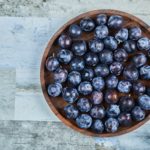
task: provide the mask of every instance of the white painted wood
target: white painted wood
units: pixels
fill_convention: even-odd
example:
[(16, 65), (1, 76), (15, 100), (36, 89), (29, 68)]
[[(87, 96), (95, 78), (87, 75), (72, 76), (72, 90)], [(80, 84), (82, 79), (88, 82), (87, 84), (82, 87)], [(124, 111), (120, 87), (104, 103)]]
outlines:
[(149, 5), (149, 0), (106, 0), (92, 0), (94, 1), (88, 0), (75, 0), (70, 2), (70, 0), (24, 0), (20, 1), (18, 0), (14, 0), (8, 1), (2, 0), (2, 2), (0, 2), (1, 6), (1, 8), (0, 15), (17, 16), (40, 16), (44, 17), (46, 16), (52, 18), (56, 18), (54, 17), (60, 18), (65, 16), (69, 16), (72, 17), (76, 15), (90, 10), (101, 9), (117, 9), (131, 13), (138, 14), (143, 14), (145, 15), (150, 14)]
[(16, 69), (16, 81), (17, 89), (16, 91), (26, 90), (28, 91), (32, 90), (31, 91), (35, 90), (34, 91), (42, 92), (39, 90), (41, 89), (40, 80), (40, 75), (39, 68), (18, 68), (20, 69)]
[(16, 92), (15, 101), (15, 120), (22, 120), (43, 121), (60, 121), (52, 112), (49, 108), (45, 100), (41, 91), (40, 92), (34, 91), (27, 91), (27, 89), (23, 91)]
[(141, 128), (131, 133), (124, 135), (116, 137), (108, 138), (95, 138), (84, 135), (81, 134), (67, 127), (63, 124), (58, 122), (52, 122), (40, 121), (42, 122), (34, 121), (0, 121), (0, 147), (1, 147), (5, 150), (53, 150), (51, 149), (58, 150), (65, 149), (72, 150), (78, 150), (76, 149), (83, 150), (137, 150), (149, 150), (150, 146), (150, 142), (149, 137), (150, 133), (149, 129), (150, 125), (148, 124), (144, 125), (144, 128)]
[(31, 121), (0, 121), (0, 130), (1, 128), (0, 135), (0, 147), (4, 150), (62, 150), (91, 150), (95, 150), (95, 146), (94, 139), (91, 137), (85, 136), (70, 129), (61, 123), (51, 122), (41, 121), (43, 122)]
[(149, 129), (150, 125), (149, 123), (146, 123), (146, 124), (136, 130), (126, 134), (120, 136), (109, 138), (95, 138), (96, 146), (97, 148), (98, 146), (98, 150), (99, 150), (104, 147), (106, 149), (111, 147), (114, 150), (130, 150), (128, 149), (133, 150), (149, 150), (150, 146), (150, 133)]
[(26, 67), (30, 68), (35, 67), (39, 67), (40, 63), (41, 57), (40, 57), (42, 53), (46, 43), (48, 40), (50, 36), (50, 31), (49, 20), (46, 18), (9, 18), (1, 17), (0, 26), (4, 28), (0, 28), (1, 37), (0, 52), (1, 59), (0, 60), (0, 66), (7, 67), (23, 68)]
[(2, 68), (0, 68), (0, 120), (12, 120), (14, 119), (15, 99), (15, 75), (16, 77), (15, 73), (15, 69), (11, 68), (6, 68), (8, 69)]

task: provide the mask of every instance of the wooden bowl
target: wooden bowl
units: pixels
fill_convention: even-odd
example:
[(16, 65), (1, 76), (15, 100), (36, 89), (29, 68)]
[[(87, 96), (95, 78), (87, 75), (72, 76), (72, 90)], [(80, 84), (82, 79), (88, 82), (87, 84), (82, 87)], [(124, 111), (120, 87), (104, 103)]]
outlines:
[[(113, 15), (119, 15), (123, 17), (125, 21), (123, 26), (125, 27), (138, 26), (142, 29), (143, 33), (143, 36), (148, 36), (146, 37), (150, 38), (150, 27), (145, 23), (141, 20), (134, 16), (124, 12), (113, 10), (95, 10), (80, 15), (74, 18), (61, 27), (54, 35), (50, 40), (44, 52), (41, 64), (40, 73), (41, 84), (44, 96), (49, 106), (58, 118), (66, 125), (76, 130), (77, 131), (87, 135), (93, 136), (108, 137), (115, 136), (127, 133), (136, 129), (142, 125), (150, 119), (150, 111), (147, 112), (147, 116), (146, 117), (143, 121), (139, 122), (134, 122), (132, 126), (130, 127), (120, 127), (118, 131), (114, 133), (105, 133), (99, 134), (92, 132), (90, 129), (88, 130), (78, 128), (74, 121), (72, 121), (66, 118), (64, 114), (63, 108), (66, 104), (66, 102), (60, 97), (62, 96), (54, 98), (49, 96), (47, 92), (47, 85), (53, 81), (52, 74), (46, 70), (45, 65), (46, 59), (53, 53), (57, 53), (58, 45), (57, 47), (57, 42), (56, 42), (59, 36), (63, 33), (67, 32), (68, 27), (72, 24), (75, 23), (79, 23), (80, 20), (85, 17), (90, 17), (94, 19), (98, 14), (107, 14), (108, 16)], [(83, 33), (81, 39), (87, 40), (92, 38), (94, 34), (90, 33)], [(150, 81), (141, 81), (148, 86), (150, 86)], [(135, 97), (137, 96), (133, 94), (132, 96)]]

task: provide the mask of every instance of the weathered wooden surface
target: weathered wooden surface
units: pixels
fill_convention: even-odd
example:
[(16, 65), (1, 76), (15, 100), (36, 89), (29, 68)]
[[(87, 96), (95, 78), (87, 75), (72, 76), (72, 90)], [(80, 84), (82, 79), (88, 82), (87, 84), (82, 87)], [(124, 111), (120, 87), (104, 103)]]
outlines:
[(131, 133), (125, 135), (112, 138), (94, 138), (80, 134), (67, 127), (63, 124), (58, 122), (50, 122), (42, 121), (44, 122), (30, 121), (0, 121), (0, 147), (4, 150), (59, 150), (63, 149), (64, 150), (149, 150), (150, 143), (150, 139), (149, 135), (150, 133), (150, 129), (149, 131), (150, 125), (148, 124), (144, 125), (144, 128), (140, 128), (140, 129)]
[(120, 0), (93, 0), (75, 0), (71, 2), (69, 1), (71, 0), (0, 0), (1, 11), (0, 13), (1, 15), (16, 16), (42, 16), (55, 17), (70, 16), (94, 9), (118, 9), (129, 12), (129, 13), (140, 14), (146, 15), (150, 13), (149, 6), (149, 0)]
[(7, 68), (0, 68), (0, 120), (10, 120), (14, 119), (15, 103), (15, 75), (16, 77), (15, 73), (15, 69), (9, 68), (5, 69)]
[[(39, 77), (39, 70), (41, 58), (45, 47), (49, 39), (57, 30), (60, 27), (67, 21), (73, 17), (83, 12), (95, 9), (109, 8), (122, 10), (136, 15), (150, 25), (150, 0), (79, 0), (75, 0), (70, 2), (70, 0), (0, 0), (0, 77), (0, 149), (5, 150), (58, 150), (62, 149), (69, 150), (85, 149), (94, 150), (150, 150), (150, 122), (131, 133), (122, 136), (111, 138), (93, 138), (82, 135), (64, 126), (53, 114), (49, 109), (45, 101), (41, 91)], [(6, 120), (15, 120), (13, 121), (4, 121)]]

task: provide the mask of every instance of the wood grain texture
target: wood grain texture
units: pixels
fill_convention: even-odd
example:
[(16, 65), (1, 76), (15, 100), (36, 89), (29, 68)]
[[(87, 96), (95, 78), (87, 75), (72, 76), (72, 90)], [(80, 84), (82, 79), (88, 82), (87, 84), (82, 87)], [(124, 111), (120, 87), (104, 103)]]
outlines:
[(149, 128), (149, 124), (145, 124), (143, 129), (141, 126), (139, 129), (129, 133), (125, 135), (120, 136), (111, 138), (96, 138), (96, 144), (95, 146), (97, 150), (101, 150), (101, 148), (104, 148), (106, 150), (110, 148), (110, 147), (114, 150), (149, 150), (150, 146), (150, 139), (149, 134), (150, 136)]
[(58, 122), (48, 122), (44, 121), (40, 122), (36, 121), (0, 121), (0, 147), (4, 150), (62, 150), (60, 149), (67, 150), (121, 150), (149, 150), (150, 146), (150, 130), (149, 132), (150, 125), (145, 123), (144, 127), (126, 135), (110, 138), (94, 138), (80, 134), (80, 133), (74, 131), (74, 130), (70, 129), (63, 124)]
[(25, 90), (18, 90), (20, 91), (16, 92), (15, 101), (15, 120), (30, 120), (34, 121), (38, 120), (43, 121), (60, 121), (52, 112), (48, 107), (45, 101), (41, 92), (33, 91), (27, 91), (27, 89)]
[[(44, 47), (46, 43), (52, 32), (53, 31), (49, 31), (52, 29), (51, 26), (49, 19), (45, 18), (7, 18), (1, 17), (0, 26), (0, 32), (3, 36), (1, 37), (0, 52), (1, 59), (0, 60), (0, 66), (3, 67), (25, 68), (38, 68), (40, 64), (41, 56)], [(7, 45), (6, 43), (7, 40)]]
[(103, 9), (117, 9), (128, 12), (134, 14), (141, 14), (145, 15), (150, 14), (149, 5), (149, 0), (120, 0), (93, 0), (94, 1), (88, 0), (74, 0), (70, 5), (70, 0), (20, 0), (0, 0), (0, 7), (1, 5), (0, 14), (2, 16), (6, 15), (9, 16), (36, 16), (40, 16), (44, 17), (45, 16), (53, 18), (56, 17), (60, 18), (61, 17), (67, 16), (74, 17), (79, 14), (90, 10)]
[(82, 150), (86, 149), (87, 150), (95, 150), (95, 148), (94, 139), (82, 135), (78, 133), (75, 133), (74, 131), (67, 128), (61, 123), (51, 122), (44, 122), (17, 121), (19, 122), (13, 121), (0, 121), (0, 130), (1, 128), (0, 137), (0, 147), (4, 150), (61, 150), (59, 149), (68, 150), (78, 150), (76, 149)]
[(15, 73), (15, 69), (11, 68), (6, 68), (8, 69), (2, 68), (0, 68), (0, 120), (13, 120), (14, 118), (15, 101), (15, 79), (16, 75)]

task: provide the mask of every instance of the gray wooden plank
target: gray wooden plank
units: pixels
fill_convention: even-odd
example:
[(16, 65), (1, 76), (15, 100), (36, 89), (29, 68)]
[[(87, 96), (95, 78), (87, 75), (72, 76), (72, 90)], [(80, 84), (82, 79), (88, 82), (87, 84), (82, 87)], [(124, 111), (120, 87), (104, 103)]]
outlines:
[(149, 0), (120, 0), (122, 1), (116, 0), (100, 0), (102, 1), (96, 0), (93, 1), (89, 0), (80, 0), (72, 1), (70, 5), (70, 0), (22, 0), (10, 0), (12, 1), (1, 0), (0, 3), (1, 8), (0, 11), (0, 15), (3, 16), (5, 15), (10, 16), (42, 16), (56, 17), (69, 16), (73, 16), (73, 14), (77, 14), (85, 12), (90, 10), (101, 9), (117, 9), (129, 12), (129, 13), (140, 14), (150, 14), (149, 5)]
[[(22, 68), (26, 67), (31, 68), (40, 66), (41, 56), (44, 48), (49, 38), (51, 33), (50, 30), (52, 29), (48, 18), (9, 18), (1, 17), (0, 20), (0, 26), (1, 26), (0, 30), (0, 34), (3, 35), (0, 39), (1, 40), (0, 47), (0, 53), (1, 57), (0, 64), (1, 67), (13, 67), (18, 68), (18, 67)], [(7, 40), (7, 45), (6, 43)]]
[(3, 150), (53, 150), (51, 149), (58, 150), (64, 149), (73, 150), (78, 150), (76, 149), (82, 150), (86, 149), (87, 150), (142, 150), (149, 150), (150, 146), (150, 142), (149, 138), (150, 132), (149, 130), (150, 124), (145, 124), (143, 129), (143, 126), (139, 129), (125, 135), (109, 138), (95, 138), (84, 135), (81, 134), (67, 127), (63, 124), (58, 122), (48, 122), (44, 121), (40, 122), (36, 121), (0, 121), (0, 147), (3, 147)]
[(16, 92), (15, 101), (15, 120), (25, 120), (42, 121), (60, 121), (54, 114), (50, 109), (47, 104), (41, 91), (40, 92), (35, 91), (19, 90), (19, 92)]
[(40, 68), (19, 68), (21, 69), (16, 69), (16, 89), (17, 93), (19, 91), (28, 91), (41, 92), (40, 76), (39, 69)]
[(0, 121), (0, 147), (4, 150), (62, 150), (60, 149), (67, 150), (78, 150), (76, 149), (82, 150), (86, 149), (87, 150), (95, 150), (95, 146), (94, 141), (95, 140), (90, 137), (82, 135), (66, 127), (61, 123), (49, 122), (40, 122), (34, 121), (36, 122), (24, 121)]
[(10, 120), (14, 119), (14, 113), (15, 107), (14, 109), (15, 103), (15, 77), (16, 77), (15, 73), (15, 69), (11, 68), (7, 69), (3, 68), (5, 69), (0, 68), (0, 120)]
[(95, 139), (96, 145), (96, 150), (101, 150), (102, 148), (106, 149), (108, 148), (112, 148), (114, 150), (149, 150), (150, 148), (150, 133), (149, 129), (150, 125), (149, 123), (146, 123), (146, 124), (137, 129), (136, 130), (126, 134), (120, 136), (109, 138), (97, 138)]
[(15, 106), (15, 120), (27, 120), (48, 121), (60, 121), (53, 113), (48, 106), (44, 98), (41, 88), (39, 76), (39, 71), (37, 68), (33, 69), (28, 69), (22, 68), (24, 69), (19, 68), (21, 69), (16, 69), (16, 87)]

